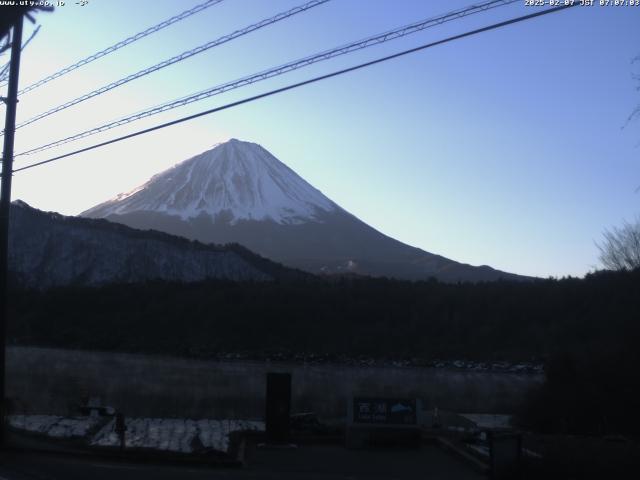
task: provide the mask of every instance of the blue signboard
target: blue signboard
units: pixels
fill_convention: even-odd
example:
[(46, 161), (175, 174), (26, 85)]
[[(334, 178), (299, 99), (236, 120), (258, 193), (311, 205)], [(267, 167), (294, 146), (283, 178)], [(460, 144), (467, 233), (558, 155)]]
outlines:
[(408, 399), (375, 398), (355, 397), (353, 400), (353, 424), (386, 425), (417, 425), (416, 399)]

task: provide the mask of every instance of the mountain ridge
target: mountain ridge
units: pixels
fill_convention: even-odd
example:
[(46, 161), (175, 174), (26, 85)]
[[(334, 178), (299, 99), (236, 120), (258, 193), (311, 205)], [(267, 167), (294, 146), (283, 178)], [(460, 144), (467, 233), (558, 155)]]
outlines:
[(45, 212), (34, 208), (17, 199), (11, 206), (11, 225), (9, 241), (9, 269), (20, 286), (28, 288), (45, 289), (59, 286), (74, 285), (98, 286), (110, 283), (137, 283), (156, 280), (191, 282), (213, 279), (237, 281), (270, 281), (283, 278), (307, 278), (308, 274), (290, 269), (259, 256), (239, 245), (211, 245), (158, 231), (147, 231), (136, 229), (102, 219), (92, 219), (61, 215), (55, 212)]
[(242, 244), (250, 250), (280, 263), (316, 274), (352, 273), (415, 280), (434, 278), (448, 282), (469, 281), (476, 282), (503, 279), (529, 279), (518, 275), (500, 271), (488, 266), (472, 266), (407, 245), (380, 232), (363, 222), (331, 200), (259, 145), (233, 139), (156, 175), (129, 195), (115, 197), (79, 214), (91, 218), (100, 217), (135, 228), (155, 229), (207, 243), (223, 244), (233, 242)]

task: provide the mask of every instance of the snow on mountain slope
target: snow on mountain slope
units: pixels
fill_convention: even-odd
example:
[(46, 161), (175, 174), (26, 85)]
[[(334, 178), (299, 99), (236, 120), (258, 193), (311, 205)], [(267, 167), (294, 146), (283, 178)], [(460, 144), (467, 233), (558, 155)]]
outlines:
[(120, 195), (83, 213), (85, 217), (107, 217), (111, 215), (120, 215), (136, 211), (155, 212), (178, 216), (185, 220), (204, 214), (214, 218), (224, 213), (232, 225), (240, 220), (272, 220), (280, 224), (296, 224), (311, 220), (317, 220), (318, 213), (334, 211), (339, 207), (259, 145), (233, 139), (210, 150), (183, 162), (153, 177), (145, 184), (128, 193)]
[(157, 230), (207, 243), (238, 243), (266, 258), (316, 274), (349, 273), (417, 280), (433, 277), (446, 281), (483, 281), (518, 277), (486, 266), (477, 267), (457, 262), (405, 244), (381, 233), (338, 206), (259, 145), (233, 139), (151, 178), (147, 183), (127, 194), (123, 194), (82, 213), (86, 217), (103, 218), (135, 228)]

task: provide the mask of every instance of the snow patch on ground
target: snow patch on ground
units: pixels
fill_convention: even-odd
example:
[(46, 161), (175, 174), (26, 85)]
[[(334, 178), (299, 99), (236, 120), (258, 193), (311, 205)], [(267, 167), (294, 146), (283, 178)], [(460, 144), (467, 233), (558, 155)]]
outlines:
[[(125, 437), (125, 448), (143, 448), (166, 451), (188, 453), (203, 449), (228, 452), (230, 444), (230, 435), (235, 432), (246, 431), (265, 431), (264, 422), (258, 421), (227, 419), (199, 419), (127, 418), (125, 421), (127, 429)], [(67, 418), (49, 415), (13, 415), (9, 417), (10, 427), (55, 438), (85, 438), (89, 445), (103, 447), (117, 447), (121, 444), (118, 435), (115, 431), (115, 419), (110, 419), (95, 435), (90, 435), (90, 431), (106, 420), (104, 417), (81, 417)]]
[[(186, 453), (190, 453), (199, 448), (211, 449), (224, 452), (228, 451), (230, 435), (234, 432), (245, 431), (264, 431), (264, 422), (241, 420), (225, 420), (203, 419), (198, 420), (184, 419), (136, 418), (128, 418), (125, 423), (127, 428), (125, 442), (126, 448), (144, 448)], [(115, 447), (120, 445), (119, 438), (114, 428), (114, 421), (112, 420), (101, 429), (91, 441), (91, 445)]]
[(87, 436), (90, 430), (98, 425), (100, 421), (97, 417), (82, 417), (64, 418), (59, 416), (47, 415), (11, 415), (9, 418), (9, 425), (14, 428), (24, 430), (35, 433), (39, 433), (56, 438), (83, 438)]

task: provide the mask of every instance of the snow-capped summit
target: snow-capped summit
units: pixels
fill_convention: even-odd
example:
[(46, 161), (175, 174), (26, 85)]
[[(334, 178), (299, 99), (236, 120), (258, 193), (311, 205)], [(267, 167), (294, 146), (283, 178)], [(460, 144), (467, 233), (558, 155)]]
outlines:
[(259, 145), (234, 139), (181, 163), (153, 177), (145, 184), (129, 193), (120, 195), (81, 214), (88, 217), (100, 217), (136, 228), (158, 230), (207, 243), (238, 243), (263, 256), (290, 266), (320, 274), (342, 273), (392, 277), (416, 280), (432, 277), (447, 281), (482, 281), (517, 277), (485, 266), (477, 267), (460, 263), (405, 244), (381, 233), (341, 208)]
[(178, 216), (185, 220), (204, 214), (214, 219), (222, 214), (231, 225), (240, 220), (271, 220), (280, 224), (295, 224), (317, 219), (319, 212), (330, 212), (339, 207), (258, 144), (232, 139), (208, 151), (182, 162), (150, 179), (147, 183), (128, 193), (122, 194), (83, 213), (84, 216), (101, 217), (126, 214), (136, 211), (155, 212)]

